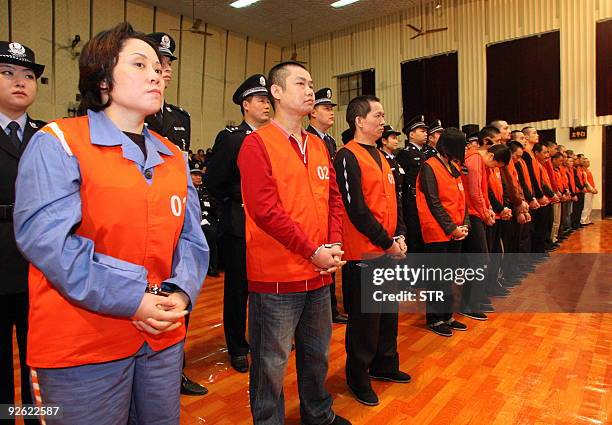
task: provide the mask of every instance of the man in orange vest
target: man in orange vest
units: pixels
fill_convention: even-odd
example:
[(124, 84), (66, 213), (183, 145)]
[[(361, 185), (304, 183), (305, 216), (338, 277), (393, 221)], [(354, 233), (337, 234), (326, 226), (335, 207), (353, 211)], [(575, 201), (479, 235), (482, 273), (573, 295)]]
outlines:
[(362, 270), (365, 266), (372, 268), (387, 254), (392, 258), (403, 258), (407, 248), (404, 240), (405, 230), (401, 215), (401, 204), (390, 164), (376, 147), (376, 142), (383, 134), (385, 121), (383, 107), (378, 98), (370, 95), (353, 98), (347, 108), (346, 119), (355, 137), (339, 151), (334, 162), (338, 184), (344, 203), (343, 239), (345, 252), (348, 289), (344, 291), (348, 298), (349, 316), (346, 337), (346, 378), (348, 386), (360, 403), (370, 406), (378, 405), (379, 400), (371, 385), (371, 379), (402, 383), (407, 383), (411, 379), (409, 375), (399, 370), (399, 355), (397, 351), (397, 338), (398, 320), (397, 303), (390, 307), (392, 311), (383, 313), (381, 303), (376, 303), (376, 311), (364, 312), (362, 308), (362, 294), (366, 292), (362, 287)]
[(581, 215), (581, 219), (580, 223), (583, 225), (588, 225), (593, 224), (590, 218), (591, 213), (592, 209), (592, 204), (594, 195), (598, 193), (597, 189), (595, 188), (595, 184), (593, 176), (590, 170), (590, 160), (586, 157), (582, 157), (582, 164), (585, 175), (586, 188), (584, 204), (584, 208)]
[(325, 386), (328, 364), (328, 353), (331, 334), (330, 275), (342, 265), (342, 203), (328, 151), (322, 139), (302, 129), (302, 119), (311, 112), (314, 105), (313, 81), (309, 73), (299, 62), (283, 62), (271, 68), (268, 79), (268, 87), (276, 118), (246, 137), (239, 153), (238, 158), (246, 220), (247, 272), (249, 295), (248, 323), (252, 364), (249, 377), (250, 404), (254, 424), (284, 424), (284, 405), (283, 382), (292, 342), (295, 337), (296, 362), (299, 382), (301, 421), (307, 424), (350, 424), (347, 420), (335, 414), (332, 409), (332, 398)]

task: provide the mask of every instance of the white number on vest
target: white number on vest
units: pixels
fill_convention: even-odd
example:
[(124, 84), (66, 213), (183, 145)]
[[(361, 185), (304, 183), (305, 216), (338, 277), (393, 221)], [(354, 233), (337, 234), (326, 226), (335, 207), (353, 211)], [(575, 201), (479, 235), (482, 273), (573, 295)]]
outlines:
[(176, 195), (172, 195), (170, 199), (171, 207), (172, 214), (177, 217), (180, 217), (182, 214), (183, 206), (184, 206), (186, 202), (186, 198), (182, 198), (182, 202), (180, 197)]
[(318, 166), (317, 168), (317, 172), (318, 176), (321, 180), (329, 180), (329, 168), (326, 166)]

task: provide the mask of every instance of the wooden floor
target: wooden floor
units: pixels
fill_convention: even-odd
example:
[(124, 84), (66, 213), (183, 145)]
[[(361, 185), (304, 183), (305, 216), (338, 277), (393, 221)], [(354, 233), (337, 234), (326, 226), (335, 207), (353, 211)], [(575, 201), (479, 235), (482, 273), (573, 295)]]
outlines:
[[(422, 314), (400, 314), (398, 348), (402, 369), (413, 376), (411, 384), (372, 383), (382, 402), (376, 408), (360, 405), (349, 393), (344, 378), (344, 326), (334, 325), (330, 350), (328, 388), (334, 398), (334, 411), (357, 424), (416, 424), (420, 425), (473, 424), (529, 424), (548, 425), (585, 424), (600, 425), (612, 423), (612, 314), (596, 313), (493, 313), (487, 322), (465, 321), (470, 330), (463, 333), (456, 332), (452, 338), (444, 338), (426, 331)], [(181, 424), (251, 424), (248, 393), (248, 375), (235, 372), (229, 365), (222, 329), (223, 278), (209, 278), (206, 282), (191, 320), (186, 346), (187, 375), (209, 387), (210, 393), (203, 397), (182, 397)], [(553, 284), (571, 285), (566, 273), (579, 265), (554, 262), (561, 253), (612, 253), (612, 219), (586, 227), (575, 233), (513, 291), (510, 301), (526, 298), (532, 293), (554, 290)], [(299, 424), (299, 403), (296, 383), (295, 360), (291, 358), (285, 382), (287, 424)], [(607, 287), (612, 286), (612, 278), (607, 274)], [(612, 300), (606, 291), (608, 307)]]

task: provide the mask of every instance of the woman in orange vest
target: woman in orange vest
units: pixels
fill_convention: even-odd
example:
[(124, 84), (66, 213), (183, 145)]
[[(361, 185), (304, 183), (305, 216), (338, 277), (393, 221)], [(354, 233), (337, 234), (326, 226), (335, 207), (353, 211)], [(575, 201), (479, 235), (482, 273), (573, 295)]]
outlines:
[[(448, 264), (452, 264), (461, 251), (461, 242), (468, 234), (469, 218), (466, 198), (461, 180), (461, 174), (452, 161), (464, 162), (466, 140), (462, 132), (455, 128), (447, 128), (442, 133), (437, 144), (438, 155), (428, 159), (421, 167), (417, 180), (417, 193), (416, 198), (422, 233), (427, 253), (445, 254), (436, 256), (437, 262), (436, 266), (444, 268)], [(442, 336), (452, 336), (453, 330), (466, 331), (467, 326), (453, 319), (453, 305), (452, 282), (445, 280), (437, 282), (428, 282), (431, 290), (441, 291), (443, 300), (429, 299), (426, 304), (426, 319), (429, 329)]]
[(406, 229), (402, 219), (400, 196), (396, 188), (396, 183), (390, 163), (376, 147), (376, 141), (384, 134), (384, 111), (379, 99), (373, 96), (359, 96), (351, 100), (347, 108), (346, 119), (355, 137), (339, 151), (334, 160), (338, 185), (344, 203), (343, 226), (343, 244), (347, 263), (342, 272), (348, 274), (345, 280), (348, 311), (349, 316), (346, 334), (346, 378), (348, 386), (360, 403), (370, 406), (378, 405), (379, 400), (371, 385), (371, 379), (403, 383), (410, 382), (411, 376), (399, 370), (399, 356), (397, 349), (398, 315), (398, 302), (373, 303), (369, 309), (362, 308), (362, 299), (371, 299), (368, 291), (372, 284), (363, 280), (364, 271), (385, 267), (385, 253), (394, 260), (403, 258), (407, 248), (404, 239)]
[(17, 182), (15, 224), (17, 244), (31, 263), (29, 273), (30, 319), (28, 357), (37, 403), (61, 405), (62, 417), (46, 416), (47, 424), (126, 424), (178, 424), (180, 411), (179, 394), (185, 332), (183, 318), (194, 304), (207, 271), (208, 248), (200, 226), (200, 212), (197, 194), (189, 178), (188, 166), (179, 149), (168, 140), (148, 130), (144, 125), (145, 117), (159, 110), (163, 96), (160, 57), (155, 45), (142, 34), (134, 32), (129, 24), (123, 23), (92, 38), (85, 46), (80, 57), (80, 117), (53, 121), (34, 137), (23, 157)]

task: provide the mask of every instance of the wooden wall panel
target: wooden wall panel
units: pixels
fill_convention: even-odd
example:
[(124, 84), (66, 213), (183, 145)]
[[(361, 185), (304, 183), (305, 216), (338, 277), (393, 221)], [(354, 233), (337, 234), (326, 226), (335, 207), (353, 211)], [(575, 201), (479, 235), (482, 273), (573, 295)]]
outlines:
[[(204, 88), (202, 101), (203, 105), (203, 146), (212, 146), (215, 137), (218, 132), (225, 127), (224, 115), (223, 111), (224, 103), (225, 73), (225, 61), (227, 37), (227, 31), (213, 26), (208, 26), (206, 30), (214, 35), (206, 37)], [(231, 94), (226, 94), (226, 96), (231, 96)]]
[[(191, 145), (202, 145), (202, 104), (201, 100), (202, 92), (202, 82), (203, 78), (202, 73), (203, 66), (204, 36), (199, 34), (183, 31), (181, 41), (182, 51), (190, 54), (184, 54), (180, 59), (179, 87), (178, 104), (190, 113), (191, 117)], [(182, 28), (191, 28), (193, 21), (184, 17), (182, 23)]]
[(264, 73), (264, 68), (265, 66), (264, 61), (265, 47), (265, 43), (257, 41), (258, 40), (248, 39), (247, 44), (247, 53), (245, 67), (245, 78), (251, 75), (258, 73)]
[(95, 35), (101, 31), (109, 29), (122, 22), (125, 20), (125, 0), (91, 0), (92, 4), (92, 36)]
[[(31, 107), (29, 111), (32, 116), (39, 119), (50, 120), (55, 116), (54, 91), (52, 61), (53, 55), (52, 26), (52, 4), (51, 0), (21, 0), (12, 2), (12, 39), (29, 47), (35, 52), (37, 62), (46, 66), (43, 77), (48, 78), (48, 84), (43, 84), (39, 79), (37, 100)], [(31, 30), (36, 27), (36, 31)]]
[(0, 40), (9, 40), (9, 19), (8, 0), (0, 0)]
[(167, 33), (175, 40), (176, 44), (175, 56), (180, 58), (172, 63), (173, 75), (173, 80), (165, 92), (165, 99), (172, 104), (176, 104), (178, 96), (178, 81), (181, 64), (181, 44), (180, 42), (181, 32), (175, 30), (180, 28), (180, 16), (173, 14), (162, 9), (157, 9), (155, 16), (154, 31)]
[(246, 37), (230, 32), (228, 35), (225, 62), (225, 81), (224, 88), (225, 92), (224, 103), (224, 121), (229, 124), (240, 124), (242, 117), (239, 108), (233, 103), (232, 98), (233, 94), (237, 88), (245, 80), (245, 71), (244, 67), (246, 55)]
[[(90, 0), (55, 0), (55, 14), (56, 20), (54, 25), (56, 46), (55, 55), (55, 67), (56, 71), (54, 76), (56, 113), (58, 117), (68, 116), (68, 108), (75, 108), (78, 104), (76, 97), (78, 90), (79, 66), (79, 59), (78, 54), (88, 39), (89, 29), (89, 14)], [(66, 48), (77, 34), (81, 37), (81, 41), (74, 50)]]
[(125, 20), (131, 23), (136, 30), (147, 33), (153, 32), (153, 27), (154, 11), (153, 6), (149, 5), (136, 0), (131, 0), (126, 2), (126, 15)]

